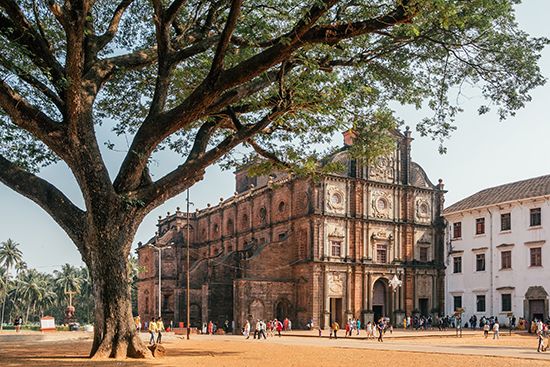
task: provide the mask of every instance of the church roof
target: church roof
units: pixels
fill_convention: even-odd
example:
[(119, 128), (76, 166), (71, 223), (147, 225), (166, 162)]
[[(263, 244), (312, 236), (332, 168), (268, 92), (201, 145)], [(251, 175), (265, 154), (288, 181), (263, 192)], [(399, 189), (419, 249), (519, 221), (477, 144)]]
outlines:
[(546, 175), (538, 177), (515, 182), (502, 185), (482, 190), (446, 208), (443, 213), (448, 214), (496, 204), (518, 200), (550, 195), (550, 175)]

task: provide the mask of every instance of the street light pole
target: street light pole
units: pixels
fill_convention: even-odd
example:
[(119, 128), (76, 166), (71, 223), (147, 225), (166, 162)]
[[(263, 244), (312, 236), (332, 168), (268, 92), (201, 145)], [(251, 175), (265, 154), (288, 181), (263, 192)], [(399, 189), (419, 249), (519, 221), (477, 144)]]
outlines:
[(161, 284), (162, 266), (161, 268), (162, 262), (162, 250), (171, 248), (171, 246), (170, 245), (162, 247), (158, 247), (151, 244), (147, 245), (152, 248), (157, 251), (158, 251), (158, 317), (161, 317)]
[(190, 268), (189, 270), (190, 262), (190, 224), (189, 211), (190, 207), (189, 196), (189, 189), (187, 189), (187, 199), (186, 197), (187, 205), (187, 220), (186, 239), (186, 243), (187, 247), (186, 252), (187, 252), (186, 267), (186, 297), (187, 317), (186, 321), (187, 325), (187, 340), (191, 339), (190, 338)]
[(161, 317), (161, 271), (162, 267), (161, 266), (162, 262), (161, 261), (162, 254), (162, 250), (159, 246), (158, 249), (158, 297), (158, 317)]

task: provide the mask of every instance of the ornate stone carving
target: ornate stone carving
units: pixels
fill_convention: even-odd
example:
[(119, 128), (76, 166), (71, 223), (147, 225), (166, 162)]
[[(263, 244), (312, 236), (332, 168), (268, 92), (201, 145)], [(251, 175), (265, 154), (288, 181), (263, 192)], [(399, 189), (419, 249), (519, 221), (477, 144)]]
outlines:
[(415, 212), (416, 220), (425, 222), (430, 220), (431, 218), (431, 209), (429, 201), (425, 198), (421, 197), (416, 199), (415, 206)]
[(379, 180), (384, 181), (392, 181), (394, 177), (394, 158), (390, 156), (383, 156), (377, 158), (373, 164), (369, 168), (369, 175), (371, 179)]
[(333, 272), (328, 274), (328, 283), (329, 287), (328, 292), (329, 296), (340, 297), (342, 297), (344, 288), (343, 284), (343, 280), (340, 273), (336, 272)]
[(334, 210), (338, 211), (342, 211), (344, 210), (345, 200), (345, 195), (343, 191), (336, 187), (330, 186), (332, 187), (328, 187), (327, 192), (327, 200), (326, 198), (327, 206), (328, 208)]
[(374, 217), (379, 218), (386, 218), (386, 219), (390, 218), (390, 213), (392, 212), (393, 202), (392, 194), (390, 192), (379, 190), (374, 190), (371, 195), (371, 206)]

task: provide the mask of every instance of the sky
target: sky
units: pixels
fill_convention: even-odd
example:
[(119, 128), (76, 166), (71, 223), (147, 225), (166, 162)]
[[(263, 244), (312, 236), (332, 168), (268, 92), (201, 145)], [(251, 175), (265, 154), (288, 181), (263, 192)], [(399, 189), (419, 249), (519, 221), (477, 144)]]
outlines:
[[(433, 183), (442, 178), (447, 191), (446, 206), (485, 188), (529, 178), (550, 174), (550, 125), (549, 121), (550, 81), (544, 86), (531, 92), (532, 101), (514, 117), (501, 122), (494, 112), (480, 117), (477, 113), (477, 107), (483, 102), (479, 96), (472, 94), (463, 104), (464, 111), (458, 117), (456, 123), (458, 128), (446, 143), (447, 153), (443, 155), (438, 154), (438, 143), (413, 133), (412, 158), (424, 168)], [(74, 244), (48, 214), (31, 201), (0, 184), (0, 242), (10, 238), (19, 243), (25, 260), (29, 266), (44, 272), (51, 272), (66, 262), (78, 266), (84, 264)], [(207, 203), (217, 204), (220, 197), (227, 198), (235, 191), (233, 173), (214, 166), (209, 168), (203, 180), (190, 189), (192, 209), (205, 207)], [(521, 27), (531, 35), (550, 37), (550, 28), (547, 22), (550, 6), (550, 0), (525, 0), (516, 10), (518, 21)], [(82, 198), (74, 179), (64, 164), (60, 163), (44, 169), (39, 175), (53, 183), (82, 208)], [(158, 216), (166, 216), (167, 212), (174, 212), (176, 207), (185, 208), (185, 196), (183, 194), (170, 200), (150, 213), (139, 227), (134, 243), (146, 241), (154, 235)], [(416, 123), (430, 111), (396, 108), (399, 115), (413, 130)], [(158, 158), (159, 166), (152, 169), (159, 175), (177, 164), (177, 157), (164, 152)], [(544, 50), (539, 64), (545, 77), (550, 79), (550, 46)], [(123, 153), (108, 152), (105, 159), (111, 172), (115, 172)], [(98, 131), (99, 137), (109, 134), (105, 123)], [(343, 145), (342, 136), (334, 136), (334, 144)]]

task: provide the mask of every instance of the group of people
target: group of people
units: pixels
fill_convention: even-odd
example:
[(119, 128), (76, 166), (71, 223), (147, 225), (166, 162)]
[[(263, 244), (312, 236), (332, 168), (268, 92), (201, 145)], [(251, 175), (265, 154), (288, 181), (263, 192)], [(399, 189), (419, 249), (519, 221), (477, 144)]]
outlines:
[(252, 324), (246, 319), (243, 325), (242, 330), (243, 337), (244, 335), (246, 339), (249, 339), (251, 332), (253, 332), (253, 339), (257, 339), (260, 340), (262, 336), (265, 340), (269, 336), (275, 336), (275, 332), (281, 338), (281, 331), (292, 331), (292, 323), (290, 319), (286, 318), (282, 321), (276, 319), (270, 320), (266, 322), (264, 320), (258, 319)]
[[(156, 343), (161, 345), (162, 339), (162, 334), (165, 330), (164, 324), (161, 317), (155, 318), (153, 317), (151, 321), (148, 324), (148, 331), (150, 334), (150, 339), (149, 344), (152, 345)], [(157, 337), (155, 342), (155, 333)]]
[[(383, 335), (389, 330), (391, 334), (393, 331), (393, 326), (390, 321), (388, 317), (382, 317), (376, 322), (368, 321), (365, 328), (367, 339), (375, 339), (375, 331), (379, 334), (377, 339), (379, 342), (383, 342)], [(360, 336), (361, 325), (362, 326), (360, 319), (350, 319), (346, 322), (345, 329), (345, 337), (351, 337), (355, 333)], [(329, 338), (332, 339), (332, 338), (337, 339), (340, 326), (336, 320), (331, 323)], [(321, 337), (321, 330), (319, 335)]]
[[(219, 327), (217, 322), (213, 322), (211, 319), (208, 323), (203, 323), (202, 326), (201, 333), (204, 334), (212, 335), (216, 334), (220, 327)], [(231, 333), (232, 333), (234, 327), (234, 323), (229, 321), (230, 320), (225, 320), (221, 327), (222, 331), (223, 329), (224, 334)]]

